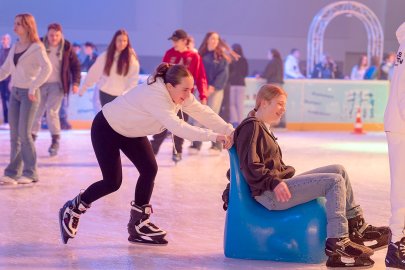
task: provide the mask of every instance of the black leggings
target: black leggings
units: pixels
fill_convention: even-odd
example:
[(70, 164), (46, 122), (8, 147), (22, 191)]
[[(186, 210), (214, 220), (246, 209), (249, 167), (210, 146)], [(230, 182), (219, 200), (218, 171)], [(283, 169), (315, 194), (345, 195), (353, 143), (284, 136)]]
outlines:
[(94, 183), (85, 190), (81, 196), (81, 198), (85, 203), (89, 204), (106, 195), (118, 190), (122, 182), (122, 168), (120, 154), (120, 150), (125, 154), (138, 170), (140, 174), (135, 190), (135, 204), (139, 206), (149, 203), (154, 185), (154, 181), (158, 169), (155, 157), (153, 153), (151, 145), (147, 137), (142, 137), (130, 138), (120, 135), (111, 128), (101, 111), (96, 116), (92, 124), (91, 133), (92, 144), (104, 179)]

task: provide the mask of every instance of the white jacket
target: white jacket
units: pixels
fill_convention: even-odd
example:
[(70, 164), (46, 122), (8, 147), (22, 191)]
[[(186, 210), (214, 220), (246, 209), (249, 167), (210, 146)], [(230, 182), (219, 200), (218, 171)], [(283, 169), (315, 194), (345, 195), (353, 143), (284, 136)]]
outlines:
[(394, 66), (393, 76), (391, 81), (389, 98), (385, 113), (384, 120), (384, 125), (385, 131), (390, 132), (394, 132), (405, 133), (405, 21), (398, 29), (396, 33), (397, 38), (400, 45), (397, 54), (396, 60)]
[(299, 66), (298, 60), (297, 58), (290, 54), (291, 55), (288, 55), (284, 65), (284, 75), (286, 79), (292, 78), (295, 79), (304, 78), (304, 77), (300, 71)]
[(32, 43), (28, 49), (22, 54), (18, 61), (17, 66), (14, 64), (15, 44), (11, 49), (4, 63), (0, 68), (0, 81), (11, 75), (11, 79), (10, 83), (12, 87), (16, 87), (25, 89), (29, 89), (29, 94), (35, 94), (35, 92), (42, 84), (46, 82), (52, 71), (52, 67), (44, 47), (41, 43)]
[[(158, 78), (156, 82), (150, 85), (146, 82), (140, 85), (123, 95), (118, 97), (113, 101), (103, 106), (102, 111), (107, 121), (116, 132), (127, 137), (141, 137), (160, 133), (164, 130), (167, 129), (177, 136), (183, 138), (193, 141), (216, 141), (217, 135), (220, 134), (230, 135), (234, 129), (231, 124), (227, 124), (224, 120), (215, 113), (209, 107), (198, 102), (192, 94), (184, 101), (182, 105), (177, 105), (173, 102), (169, 93), (162, 79)], [(203, 125), (213, 130), (213, 131), (206, 129), (192, 126), (178, 117), (177, 114), (180, 108), (186, 113)]]
[(114, 60), (110, 71), (110, 75), (108, 76), (104, 74), (104, 68), (106, 61), (107, 56), (107, 52), (103, 52), (96, 60), (89, 70), (83, 84), (81, 86), (79, 92), (81, 96), (87, 89), (91, 87), (97, 82), (97, 87), (107, 94), (114, 96), (119, 96), (133, 88), (137, 86), (139, 77), (139, 63), (135, 56), (131, 55), (129, 70), (127, 76), (117, 75), (117, 64), (119, 53), (116, 52), (114, 56)]

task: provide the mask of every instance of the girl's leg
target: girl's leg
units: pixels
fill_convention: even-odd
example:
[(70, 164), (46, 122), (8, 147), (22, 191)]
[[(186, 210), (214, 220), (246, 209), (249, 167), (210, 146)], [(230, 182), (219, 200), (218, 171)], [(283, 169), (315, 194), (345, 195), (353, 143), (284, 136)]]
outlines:
[(332, 173), (322, 173), (318, 174), (299, 175), (289, 179), (286, 179), (285, 182), (289, 188), (292, 196), (288, 202), (278, 202), (273, 191), (266, 191), (260, 196), (255, 197), (256, 200), (270, 210), (284, 210), (303, 203), (310, 201), (319, 197), (326, 197), (326, 211), (328, 223), (327, 226), (327, 234), (328, 238), (336, 238), (347, 237), (349, 233), (347, 220), (345, 215), (346, 209), (345, 210), (346, 192), (343, 178), (341, 175)]

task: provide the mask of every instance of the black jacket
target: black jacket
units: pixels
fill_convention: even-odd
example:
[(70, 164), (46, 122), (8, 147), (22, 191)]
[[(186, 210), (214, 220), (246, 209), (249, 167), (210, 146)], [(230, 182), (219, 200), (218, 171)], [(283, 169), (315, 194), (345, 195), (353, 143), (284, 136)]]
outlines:
[(246, 58), (242, 57), (237, 61), (235, 61), (230, 64), (230, 70), (229, 68), (230, 73), (229, 80), (230, 85), (240, 85), (244, 86), (245, 84), (245, 77), (247, 77), (248, 73), (248, 64)]

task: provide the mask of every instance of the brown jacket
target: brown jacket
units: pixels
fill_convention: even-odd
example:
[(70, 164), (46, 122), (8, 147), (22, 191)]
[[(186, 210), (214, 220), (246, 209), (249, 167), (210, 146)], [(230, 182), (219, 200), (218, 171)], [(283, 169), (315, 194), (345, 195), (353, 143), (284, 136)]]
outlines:
[(248, 117), (241, 123), (235, 131), (235, 136), (234, 138), (236, 150), (240, 161), (240, 168), (249, 186), (253, 197), (260, 195), (267, 190), (273, 191), (274, 188), (284, 179), (290, 178), (294, 175), (295, 171), (294, 167), (285, 165), (282, 159), (282, 152), (274, 136), (267, 128), (264, 123), (260, 121), (255, 117)]

